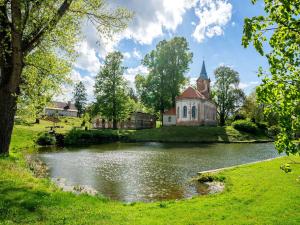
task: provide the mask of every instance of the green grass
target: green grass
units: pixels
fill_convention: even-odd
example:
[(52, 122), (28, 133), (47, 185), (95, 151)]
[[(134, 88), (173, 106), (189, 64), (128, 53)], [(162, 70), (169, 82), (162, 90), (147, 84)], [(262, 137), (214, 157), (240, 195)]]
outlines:
[(244, 132), (237, 131), (237, 130), (230, 126), (224, 127), (186, 127), (176, 126), (174, 127), (165, 127), (153, 129), (141, 130), (135, 131), (130, 133), (129, 139), (139, 141), (150, 141), (173, 142), (243, 142), (266, 141), (271, 141), (263, 132), (259, 132), (256, 134), (251, 134)]
[[(132, 225), (137, 224), (170, 224), (174, 225), (209, 224), (300, 224), (300, 164), (291, 164), (292, 172), (287, 174), (279, 169), (282, 164), (290, 162), (290, 158), (284, 157), (265, 162), (241, 166), (220, 172), (220, 176), (225, 177), (226, 187), (225, 192), (213, 195), (196, 197), (188, 200), (126, 204), (105, 199), (101, 197), (93, 197), (85, 195), (76, 195), (61, 191), (47, 179), (36, 179), (23, 162), (22, 154), (19, 154), (21, 148), (33, 146), (33, 139), (37, 133), (44, 130), (44, 124), (36, 126), (16, 126), (14, 130), (13, 143), (15, 154), (9, 158), (0, 158), (0, 224), (106, 224), (113, 225), (128, 224)], [(229, 138), (239, 139), (241, 134), (228, 127), (224, 130), (219, 128), (218, 138)], [(159, 139), (163, 133), (167, 133), (168, 140), (172, 140), (173, 129), (161, 128), (158, 135), (151, 138)], [(147, 136), (151, 130), (136, 132), (128, 132), (132, 135), (140, 135), (139, 139)], [(186, 127), (175, 132), (183, 135), (183, 140), (188, 138)], [(205, 129), (208, 137), (213, 128), (196, 128), (203, 134)], [(291, 159), (300, 161), (300, 157), (294, 157)], [(67, 132), (66, 127), (63, 132)], [(201, 135), (199, 134), (198, 141)]]

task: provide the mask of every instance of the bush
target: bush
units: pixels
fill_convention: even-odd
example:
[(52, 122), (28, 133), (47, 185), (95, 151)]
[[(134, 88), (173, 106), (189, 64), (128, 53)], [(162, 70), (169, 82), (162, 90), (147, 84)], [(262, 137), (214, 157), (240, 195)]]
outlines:
[(113, 130), (79, 130), (73, 129), (65, 136), (64, 140), (64, 144), (67, 145), (79, 145), (98, 144), (112, 142), (119, 141), (126, 138), (125, 136), (118, 134), (118, 132)]
[(263, 130), (267, 130), (268, 127), (267, 123), (261, 122), (263, 123), (259, 123), (257, 122), (256, 124), (259, 129)]
[(278, 126), (274, 125), (268, 128), (268, 136), (273, 137), (277, 136), (280, 132), (280, 128)]
[(197, 180), (201, 183), (207, 182), (211, 182), (216, 181), (223, 182), (225, 181), (225, 177), (221, 175), (217, 174), (207, 173), (202, 173), (204, 174), (200, 174), (197, 178)]
[(256, 124), (253, 123), (253, 122), (246, 120), (237, 120), (232, 123), (232, 126), (237, 130), (249, 133), (253, 133), (257, 132), (257, 128)]
[(54, 135), (52, 134), (50, 134), (46, 132), (47, 133), (43, 133), (39, 135), (36, 141), (37, 144), (43, 146), (51, 145), (55, 145), (56, 143), (56, 139)]

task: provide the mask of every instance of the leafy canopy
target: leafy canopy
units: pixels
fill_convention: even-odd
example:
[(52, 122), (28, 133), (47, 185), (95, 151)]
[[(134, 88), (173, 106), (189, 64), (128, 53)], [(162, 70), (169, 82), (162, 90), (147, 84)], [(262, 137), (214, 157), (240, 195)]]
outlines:
[(238, 72), (226, 66), (220, 66), (214, 71), (215, 75), (216, 81), (213, 87), (213, 99), (217, 106), (217, 112), (219, 119), (220, 125), (223, 126), (230, 115), (234, 114), (242, 105), (244, 101), (245, 96), (243, 91), (239, 87), (239, 76)]
[[(264, 6), (265, 15), (245, 19), (243, 37), (242, 42), (244, 47), (248, 47), (252, 43), (258, 52), (267, 58), (269, 65), (269, 71), (263, 71), (261, 67), (258, 74), (262, 79), (262, 83), (257, 89), (258, 100), (265, 105), (265, 114), (268, 115), (272, 113), (278, 120), (278, 124), (280, 128), (280, 132), (275, 143), (276, 148), (280, 152), (293, 153), (291, 154), (299, 153), (300, 149), (299, 145), (294, 142), (295, 135), (300, 129), (300, 45), (300, 0), (291, 1), (287, 0), (264, 0), (265, 8)], [(258, 1), (252, 0), (253, 5)]]

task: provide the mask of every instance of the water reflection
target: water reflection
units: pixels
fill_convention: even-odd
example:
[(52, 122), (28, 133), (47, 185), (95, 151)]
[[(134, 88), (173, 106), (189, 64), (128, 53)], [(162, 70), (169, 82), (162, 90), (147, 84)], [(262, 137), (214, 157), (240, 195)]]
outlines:
[(50, 169), (50, 173), (53, 178), (65, 178), (69, 185), (87, 185), (91, 186), (104, 195), (112, 199), (130, 202), (135, 201), (148, 201), (168, 199), (178, 199), (190, 197), (196, 194), (204, 193), (203, 187), (196, 187), (186, 182), (199, 171), (214, 169), (276, 157), (277, 155), (272, 143), (260, 144), (204, 144), (206, 145), (184, 144), (137, 143), (133, 144), (115, 143), (83, 148), (70, 148), (57, 152), (51, 152), (40, 154), (39, 157), (47, 163)]

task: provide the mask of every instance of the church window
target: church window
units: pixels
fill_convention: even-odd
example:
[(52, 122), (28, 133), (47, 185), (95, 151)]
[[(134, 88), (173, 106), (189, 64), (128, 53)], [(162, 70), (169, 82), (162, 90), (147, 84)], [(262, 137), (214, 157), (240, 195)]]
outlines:
[(192, 106), (192, 118), (195, 119), (196, 117), (196, 107), (194, 106)]
[(183, 109), (183, 118), (187, 118), (187, 106), (184, 106)]

